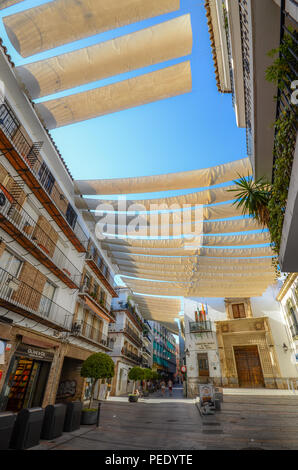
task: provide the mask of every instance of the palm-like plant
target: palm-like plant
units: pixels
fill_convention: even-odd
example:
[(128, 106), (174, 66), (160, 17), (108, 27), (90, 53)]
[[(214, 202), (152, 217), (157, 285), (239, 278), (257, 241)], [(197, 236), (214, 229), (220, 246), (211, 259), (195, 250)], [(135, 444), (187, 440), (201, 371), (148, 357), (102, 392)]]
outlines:
[(252, 216), (262, 225), (268, 227), (270, 215), (269, 214), (268, 205), (271, 193), (271, 185), (263, 177), (258, 179), (257, 181), (253, 181), (252, 176), (248, 175), (247, 177), (239, 175), (239, 180), (232, 181), (238, 188), (228, 189), (227, 191), (235, 192), (235, 199), (233, 203), (238, 208), (242, 209), (242, 213)]

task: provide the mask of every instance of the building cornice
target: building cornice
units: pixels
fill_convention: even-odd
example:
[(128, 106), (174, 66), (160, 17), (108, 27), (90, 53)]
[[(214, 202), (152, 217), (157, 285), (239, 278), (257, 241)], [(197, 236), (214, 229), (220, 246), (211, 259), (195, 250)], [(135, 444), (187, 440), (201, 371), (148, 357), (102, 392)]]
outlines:
[(297, 277), (298, 275), (298, 273), (289, 273), (285, 281), (276, 298), (276, 300), (280, 302), (284, 297), (290, 288)]

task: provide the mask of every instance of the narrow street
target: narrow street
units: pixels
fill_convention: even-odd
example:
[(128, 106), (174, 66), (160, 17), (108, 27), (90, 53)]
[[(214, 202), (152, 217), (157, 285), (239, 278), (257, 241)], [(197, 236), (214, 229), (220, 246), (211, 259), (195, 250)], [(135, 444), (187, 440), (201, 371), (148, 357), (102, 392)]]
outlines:
[(100, 424), (98, 429), (93, 426), (83, 426), (78, 431), (71, 433), (65, 433), (59, 438), (53, 441), (43, 441), (32, 450), (190, 450), (224, 450), (259, 449), (269, 450), (274, 449), (289, 450), (298, 448), (298, 396), (278, 394), (266, 395), (253, 394), (247, 395), (238, 394), (225, 395), (222, 410), (215, 415), (201, 417), (193, 399), (184, 399), (182, 395), (182, 388), (175, 387), (173, 391), (173, 397), (169, 397), (167, 391), (164, 398), (159, 391), (148, 398), (141, 399), (138, 403), (129, 403), (126, 397), (114, 397), (102, 404)]

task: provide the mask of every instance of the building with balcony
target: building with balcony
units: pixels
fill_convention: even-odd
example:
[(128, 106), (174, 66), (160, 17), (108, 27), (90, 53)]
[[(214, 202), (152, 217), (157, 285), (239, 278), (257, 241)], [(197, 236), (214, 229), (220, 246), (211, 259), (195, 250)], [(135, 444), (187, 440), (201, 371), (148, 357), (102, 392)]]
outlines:
[(133, 383), (128, 380), (128, 373), (131, 368), (137, 366), (145, 366), (143, 358), (143, 339), (144, 321), (137, 305), (132, 298), (132, 293), (130, 289), (126, 287), (117, 287), (115, 290), (119, 297), (112, 299), (112, 312), (115, 316), (115, 322), (109, 324), (109, 335), (113, 342), (113, 350), (109, 353), (115, 363), (115, 375), (112, 381), (111, 395), (122, 395), (132, 391)]
[[(298, 272), (298, 250), (296, 241), (298, 237), (298, 164), (297, 121), (298, 113), (297, 102), (298, 6), (297, 0), (224, 0), (207, 0), (205, 3), (214, 62), (217, 86), (220, 92), (232, 92), (237, 126), (246, 128), (247, 144), (247, 152), (250, 157), (255, 178), (265, 177), (273, 185), (274, 193), (278, 195), (275, 206), (280, 205), (274, 219), (279, 218), (275, 242), (279, 257), (280, 268), (284, 272)], [(275, 59), (280, 59), (280, 68), (273, 73), (269, 69)], [(268, 53), (273, 50), (278, 50), (274, 57)]]
[(111, 313), (111, 299), (114, 294), (113, 267), (96, 239), (92, 239), (87, 226), (74, 205), (74, 182), (53, 140), (36, 113), (35, 108), (16, 78), (13, 64), (0, 45), (0, 61), (1, 77), (4, 87), (4, 99), (0, 104), (0, 329), (0, 339), (4, 352), (0, 365), (0, 410), (17, 411), (25, 407), (41, 406), (65, 400), (84, 399), (87, 381), (80, 376), (80, 369), (83, 362), (93, 352), (107, 352), (112, 350), (112, 343), (108, 336), (108, 324), (116, 321)]
[(286, 321), (287, 329), (288, 340), (287, 345), (291, 352), (291, 360), (298, 370), (298, 273), (292, 273), (287, 276), (284, 283), (277, 296), (277, 300), (280, 302), (283, 314)]
[(151, 325), (154, 337), (153, 346), (153, 369), (157, 371), (162, 375), (173, 379), (176, 372), (176, 341), (174, 335), (170, 333), (168, 329), (161, 324), (157, 322), (153, 321), (149, 321), (150, 325)]
[(144, 325), (142, 339), (142, 367), (144, 367), (152, 369), (153, 365), (153, 340), (154, 342), (152, 329), (150, 324), (148, 320), (144, 320)]
[(204, 305), (200, 303), (200, 299), (188, 298), (184, 300), (185, 324), (185, 346), (187, 373), (187, 393), (190, 398), (198, 395), (198, 385), (202, 383), (213, 383), (218, 386), (248, 388), (298, 388), (298, 372), (294, 359), (292, 341), (290, 341), (288, 325), (278, 303), (275, 299), (278, 291), (278, 285), (269, 289), (262, 297), (248, 298), (205, 299)]

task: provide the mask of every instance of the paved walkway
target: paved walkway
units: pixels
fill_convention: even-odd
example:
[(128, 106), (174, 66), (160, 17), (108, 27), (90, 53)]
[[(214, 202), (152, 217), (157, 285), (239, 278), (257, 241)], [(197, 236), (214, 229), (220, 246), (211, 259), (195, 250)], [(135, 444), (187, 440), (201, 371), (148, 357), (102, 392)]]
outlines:
[(225, 395), (221, 411), (212, 416), (201, 417), (192, 399), (184, 399), (182, 395), (182, 389), (174, 389), (173, 397), (161, 397), (158, 392), (148, 398), (141, 399), (138, 403), (130, 403), (126, 400), (113, 398), (103, 403), (101, 407), (101, 416), (99, 429), (94, 426), (82, 426), (78, 431), (71, 433), (65, 433), (59, 438), (52, 441), (41, 441), (41, 444), (33, 449), (76, 450), (185, 450), (226, 449), (230, 450), (243, 449), (298, 449), (298, 396)]

